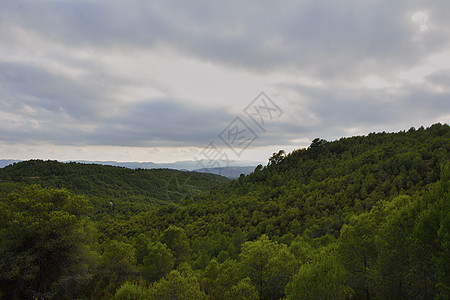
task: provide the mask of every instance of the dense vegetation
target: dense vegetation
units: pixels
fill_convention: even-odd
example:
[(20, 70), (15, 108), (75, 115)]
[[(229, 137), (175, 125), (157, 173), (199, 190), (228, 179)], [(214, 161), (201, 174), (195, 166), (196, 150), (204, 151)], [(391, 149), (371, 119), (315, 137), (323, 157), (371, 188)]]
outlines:
[(228, 181), (226, 178), (208, 173), (186, 172), (170, 169), (132, 169), (94, 164), (86, 164), (73, 162), (69, 163), (61, 163), (54, 161), (30, 160), (8, 166), (0, 170), (0, 182), (13, 182), (25, 185), (37, 184), (43, 187), (65, 188), (77, 194), (87, 196), (94, 207), (94, 217), (98, 217), (104, 212), (115, 215), (121, 215), (151, 210), (158, 204), (177, 203), (191, 198), (195, 195), (208, 191), (214, 186), (222, 184)]
[[(142, 173), (149, 170), (127, 170), (120, 168), (35, 161), (21, 163), (0, 170), (0, 294), (5, 298), (40, 298), (195, 299), (371, 299), (448, 299), (450, 291), (450, 129), (448, 125), (436, 124), (426, 129), (422, 128), (396, 133), (372, 133), (367, 136), (345, 138), (332, 142), (315, 139), (308, 149), (301, 149), (286, 155), (281, 150), (271, 157), (267, 166), (258, 166), (252, 174), (227, 182), (219, 177), (200, 177), (191, 182), (192, 174), (165, 170), (158, 174)], [(221, 184), (205, 194), (214, 182)]]

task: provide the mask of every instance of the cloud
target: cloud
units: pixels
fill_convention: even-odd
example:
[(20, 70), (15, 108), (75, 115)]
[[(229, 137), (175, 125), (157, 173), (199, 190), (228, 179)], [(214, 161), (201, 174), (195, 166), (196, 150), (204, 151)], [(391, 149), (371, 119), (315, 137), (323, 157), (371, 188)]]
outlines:
[(442, 93), (446, 93), (450, 92), (449, 81), (450, 83), (450, 67), (449, 69), (445, 69), (434, 72), (425, 77), (428, 83), (429, 83), (436, 88)]
[(438, 91), (433, 87), (421, 84), (410, 84), (406, 83), (398, 87), (392, 88), (366, 89), (328, 85), (324, 87), (313, 87), (293, 85), (283, 87), (292, 93), (289, 109), (296, 118), (286, 120), (281, 126), (288, 133), (296, 133), (300, 136), (319, 137), (330, 139), (336, 139), (342, 136), (349, 136), (359, 134), (366, 134), (371, 132), (403, 130), (413, 126), (417, 127), (430, 125), (435, 122), (445, 122), (450, 110), (449, 94)]
[(3, 91), (1, 100), (3, 116), (8, 125), (0, 127), (0, 133), (4, 141), (16, 142), (22, 140), (33, 142), (41, 141), (62, 144), (116, 145), (139, 146), (189, 146), (207, 143), (209, 138), (219, 133), (234, 116), (227, 110), (191, 104), (185, 99), (166, 98), (132, 99), (127, 102), (125, 91), (133, 83), (124, 83), (125, 87), (118, 84), (114, 78), (97, 82), (85, 77), (78, 78), (59, 73), (54, 73), (43, 66), (20, 62), (0, 62), (0, 82), (7, 88)]
[[(2, 14), (14, 27), (18, 26), (36, 37), (75, 47), (86, 46), (104, 49), (113, 48), (127, 49), (166, 46), (185, 54), (192, 55), (200, 59), (257, 72), (289, 69), (322, 77), (347, 75), (355, 76), (372, 71), (390, 71), (416, 63), (431, 51), (439, 51), (447, 48), (449, 42), (445, 37), (448, 31), (450, 21), (441, 13), (449, 5), (442, 1), (430, 3), (418, 1), (376, 1), (364, 2), (351, 0), (335, 2), (310, 0), (298, 2), (286, 1), (261, 3), (256, 1), (234, 2), (215, 2), (195, 1), (189, 2), (137, 1), (133, 2), (103, 1), (50, 1), (45, 3), (30, 1), (7, 1)], [(413, 18), (419, 14), (422, 18)]]
[(244, 116), (242, 110), (262, 90), (268, 90), (285, 112), (281, 118), (270, 123), (267, 131), (254, 143), (255, 147), (290, 145), (319, 136), (333, 139), (343, 135), (362, 134), (372, 131), (395, 130), (446, 121), (450, 114), (449, 97), (450, 62), (443, 59), (450, 51), (450, 20), (447, 15), (450, 5), (449, 1), (358, 1), (354, 0), (334, 1), (204, 1), (68, 1), (3, 0), (0, 6), (0, 115), (4, 123), (0, 127), (1, 142), (8, 144), (47, 143), (55, 145), (74, 145), (149, 147), (203, 147), (214, 138), (237, 116)]

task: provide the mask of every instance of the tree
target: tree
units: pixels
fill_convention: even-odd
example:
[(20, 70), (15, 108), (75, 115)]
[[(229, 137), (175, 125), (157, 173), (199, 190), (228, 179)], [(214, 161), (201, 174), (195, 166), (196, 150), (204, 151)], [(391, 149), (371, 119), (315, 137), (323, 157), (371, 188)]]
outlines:
[(241, 271), (245, 277), (249, 277), (255, 285), (260, 294), (263, 290), (264, 280), (264, 273), (266, 265), (271, 259), (275, 257), (277, 253), (280, 248), (279, 244), (271, 241), (266, 235), (262, 235), (257, 241), (247, 242), (242, 245), (242, 250), (240, 256), (240, 261)]
[(179, 271), (173, 270), (164, 278), (157, 282), (153, 284), (150, 290), (150, 299), (169, 300), (200, 300), (207, 299), (206, 294), (200, 290), (199, 282), (196, 277), (185, 277), (181, 275)]
[(137, 262), (138, 264), (142, 264), (144, 258), (148, 253), (148, 246), (151, 241), (149, 237), (148, 236), (144, 234), (139, 234), (135, 239), (133, 243), (133, 247), (135, 248)]
[(217, 260), (211, 260), (211, 269), (205, 274), (217, 274), (215, 281), (209, 281), (212, 288), (207, 290), (213, 290), (214, 294), (209, 293), (210, 295), (214, 295), (218, 299), (223, 299), (226, 292), (230, 290), (232, 286), (236, 285), (243, 277), (241, 270), (239, 268), (239, 264), (235, 260), (229, 259), (222, 264), (217, 267)]
[(277, 153), (273, 153), (273, 156), (269, 158), (269, 162), (268, 164), (269, 166), (273, 165), (277, 165), (277, 164), (281, 163), (281, 161), (285, 158), (286, 154), (284, 150), (279, 150), (279, 152)]
[(125, 282), (120, 288), (118, 288), (114, 296), (114, 299), (119, 300), (143, 300), (148, 299), (149, 296), (147, 290), (137, 284), (129, 282)]
[(259, 299), (258, 293), (257, 289), (253, 286), (251, 281), (250, 278), (246, 277), (246, 278), (242, 279), (239, 283), (231, 287), (231, 288), (225, 295), (226, 299), (243, 300), (255, 300)]
[(315, 154), (316, 153), (318, 152), (320, 148), (328, 143), (326, 140), (318, 138), (315, 138), (312, 142), (309, 148), (310, 151)]
[(379, 297), (388, 298), (407, 298), (406, 276), (410, 268), (409, 261), (410, 254), (408, 244), (408, 239), (411, 234), (416, 218), (416, 202), (412, 201), (411, 197), (403, 195), (395, 198), (391, 201), (383, 203), (381, 210), (384, 219), (378, 227), (377, 234), (375, 239), (378, 253), (377, 267), (377, 272), (381, 277), (382, 281), (380, 282), (381, 286), (377, 288)]
[(264, 286), (262, 294), (262, 298), (267, 299), (280, 299), (284, 297), (284, 292), (286, 286), (293, 276), (298, 269), (298, 265), (297, 261), (295, 257), (292, 253), (288, 251), (286, 245), (282, 245), (280, 250), (278, 250), (276, 256), (270, 259), (267, 263), (265, 267), (263, 272), (263, 276)]
[[(449, 210), (447, 210), (447, 215), (442, 219), (441, 226), (438, 233), (438, 238), (440, 245), (441, 252), (436, 255), (437, 272), (437, 276), (438, 282), (437, 287), (439, 291), (439, 298), (444, 299), (450, 295), (450, 217)], [(448, 204), (450, 201), (450, 197), (447, 191), (446, 200)]]
[(439, 209), (437, 205), (433, 205), (421, 212), (409, 238), (410, 268), (409, 272), (407, 276), (409, 284), (411, 287), (411, 298), (430, 299), (435, 297), (437, 293), (436, 286), (436, 271), (437, 269), (435, 256), (439, 251), (439, 242), (438, 237), (439, 225)]
[(173, 269), (175, 263), (175, 259), (171, 252), (166, 245), (159, 242), (149, 242), (147, 247), (148, 251), (147, 257), (146, 255), (143, 260), (142, 273), (145, 279), (151, 282), (156, 281), (163, 277)]
[(441, 178), (419, 201), (418, 206), (422, 206), (422, 210), (418, 215), (418, 219), (413, 229), (410, 239), (410, 258), (411, 268), (407, 278), (412, 289), (412, 297), (427, 299), (433, 298), (444, 299), (450, 295), (450, 263), (449, 259), (450, 253), (450, 212), (450, 163), (446, 163), (441, 170)]
[(122, 242), (115, 240), (111, 240), (103, 245), (103, 249), (102, 259), (103, 263), (107, 276), (110, 280), (113, 279), (118, 281), (128, 277), (136, 273), (137, 272), (135, 251), (133, 247), (129, 243)]
[(220, 268), (219, 264), (216, 259), (212, 259), (206, 267), (203, 272), (202, 285), (203, 288), (209, 296), (210, 298), (215, 299), (219, 297), (219, 295), (217, 295), (217, 278), (219, 274), (220, 270), (218, 269)]
[(22, 194), (10, 194), (6, 199), (2, 199), (0, 218), (0, 287), (8, 298), (30, 298), (73, 297), (79, 293), (92, 277), (96, 261), (95, 256), (90, 247), (95, 236), (95, 231), (86, 215), (89, 210), (88, 202), (84, 197), (74, 196), (66, 190), (46, 189), (36, 186), (32, 186), (24, 189)]
[(349, 224), (342, 227), (338, 245), (338, 255), (340, 260), (348, 273), (348, 284), (354, 291), (356, 298), (363, 298), (370, 299), (373, 289), (372, 284), (374, 280), (373, 276), (377, 259), (377, 250), (374, 238), (376, 223), (374, 219), (374, 215), (368, 213), (364, 213), (360, 215), (351, 217)]
[(174, 255), (176, 260), (175, 264), (177, 265), (189, 259), (191, 252), (190, 244), (185, 232), (182, 228), (174, 226), (170, 226), (169, 228), (164, 231), (161, 238), (162, 242), (166, 244), (168, 248), (172, 251)]
[(439, 249), (441, 250), (436, 254), (437, 274), (438, 286), (439, 293), (438, 298), (444, 299), (450, 295), (450, 212), (450, 162), (447, 161), (445, 165), (442, 167), (441, 174), (441, 179), (439, 183), (439, 189), (437, 193), (437, 197), (440, 209), (440, 227), (438, 233)]
[(338, 261), (337, 257), (329, 253), (320, 253), (313, 262), (302, 265), (299, 270), (286, 287), (286, 291), (287, 299), (347, 299), (352, 295), (352, 291), (346, 283), (346, 272), (343, 266)]

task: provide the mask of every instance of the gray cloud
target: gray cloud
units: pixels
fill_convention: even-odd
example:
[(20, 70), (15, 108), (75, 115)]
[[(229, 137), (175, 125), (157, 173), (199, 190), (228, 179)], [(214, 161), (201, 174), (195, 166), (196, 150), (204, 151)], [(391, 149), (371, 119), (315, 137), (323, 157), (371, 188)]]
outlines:
[[(423, 63), (431, 56), (449, 50), (450, 20), (447, 15), (450, 7), (449, 1), (312, 1), (226, 1), (222, 2), (190, 1), (47, 1), (4, 0), (0, 5), (0, 114), (6, 123), (0, 127), (0, 139), (7, 143), (46, 142), (64, 145), (101, 145), (202, 147), (221, 132), (236, 115), (236, 108), (212, 99), (200, 103), (189, 94), (184, 95), (174, 92), (180, 81), (167, 86), (153, 77), (120, 68), (121, 58), (128, 62), (155, 50), (211, 64), (219, 69), (263, 77), (281, 73), (295, 83), (272, 82), (271, 86), (281, 95), (290, 94), (286, 101), (281, 99), (285, 112), (282, 118), (270, 124), (270, 129), (255, 142), (256, 146), (289, 145), (300, 138), (321, 136), (327, 138), (386, 129), (396, 130), (444, 120), (450, 113), (449, 69), (439, 70), (425, 77), (423, 82), (413, 83), (402, 80), (395, 87), (369, 88), (361, 86), (360, 81), (364, 76), (375, 76), (389, 81)], [(130, 92), (152, 86), (160, 95), (147, 96)], [(322, 85), (309, 85), (295, 81), (300, 77), (306, 77)], [(111, 56), (119, 58), (116, 63)]]
[[(338, 86), (314, 87), (284, 86), (284, 88), (295, 93), (296, 97), (289, 108), (297, 118), (287, 120), (279, 125), (279, 132), (286, 132), (285, 136), (280, 135), (285, 139), (293, 138), (292, 134), (302, 137), (320, 137), (328, 139), (336, 139), (342, 136), (347, 136), (371, 132), (400, 130), (407, 129), (412, 126), (418, 127), (430, 125), (434, 122), (447, 121), (450, 110), (450, 92), (444, 93), (420, 84), (407, 84), (397, 88), (388, 88), (369, 90), (354, 88), (347, 88)], [(281, 140), (280, 144), (287, 144), (288, 140)]]
[(30, 141), (43, 141), (64, 144), (117, 145), (138, 146), (188, 146), (204, 144), (213, 136), (219, 133), (235, 115), (221, 109), (212, 109), (207, 106), (191, 105), (183, 99), (142, 99), (135, 103), (122, 102), (118, 96), (121, 91), (113, 82), (94, 82), (87, 78), (79, 80), (52, 73), (41, 66), (21, 63), (0, 62), (0, 82), (7, 88), (2, 93), (2, 111), (8, 112), (10, 124), (15, 122), (14, 126), (0, 127), (0, 133), (3, 140), (17, 142), (23, 139)]
[[(178, 51), (230, 66), (259, 71), (270, 71), (287, 68), (317, 76), (357, 76), (367, 71), (387, 72), (417, 63), (432, 51), (440, 51), (448, 46), (449, 20), (443, 12), (450, 6), (444, 1), (385, 1), (365, 2), (348, 0), (339, 2), (291, 1), (264, 2), (254, 1), (235, 2), (229, 1), (220, 3), (200, 1), (184, 2), (143, 1), (129, 2), (105, 1), (55, 1), (44, 4), (33, 1), (5, 1), (2, 17), (17, 26), (33, 32), (37, 37), (74, 46), (131, 48), (136, 47), (151, 47), (160, 44), (172, 47)], [(412, 13), (424, 10), (428, 15), (428, 31), (420, 34), (420, 24), (411, 21)]]
[(449, 87), (450, 79), (450, 69), (445, 69), (433, 73), (427, 76), (426, 79), (429, 83), (441, 89), (441, 92), (447, 93), (450, 92), (450, 85)]

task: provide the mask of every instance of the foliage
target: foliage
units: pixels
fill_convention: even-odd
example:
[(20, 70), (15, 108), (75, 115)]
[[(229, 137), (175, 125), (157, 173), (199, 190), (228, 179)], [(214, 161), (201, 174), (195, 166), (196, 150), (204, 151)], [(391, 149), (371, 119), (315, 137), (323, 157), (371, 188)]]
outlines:
[(250, 278), (246, 277), (246, 278), (242, 279), (239, 283), (231, 287), (230, 291), (226, 292), (225, 296), (229, 299), (242, 300), (255, 300), (259, 299), (257, 289), (253, 286), (251, 281)]
[(137, 284), (128, 282), (125, 282), (116, 292), (114, 298), (114, 299), (119, 300), (142, 300), (149, 299), (148, 291)]
[(175, 263), (175, 259), (171, 252), (166, 245), (159, 242), (150, 242), (147, 247), (148, 253), (143, 260), (142, 273), (145, 279), (146, 279), (150, 282), (156, 281), (165, 276), (174, 267)]
[(1, 202), (0, 219), (0, 285), (2, 290), (7, 290), (15, 296), (27, 298), (53, 297), (70, 296), (79, 292), (82, 287), (91, 276), (96, 264), (89, 247), (95, 237), (95, 231), (86, 215), (89, 210), (88, 204), (85, 198), (71, 194), (66, 190), (43, 189), (33, 185), (24, 189), (22, 194), (11, 194)]
[(208, 173), (186, 172), (168, 169), (132, 169), (103, 165), (78, 163), (74, 162), (66, 163), (61, 163), (54, 161), (31, 160), (12, 164), (0, 170), (0, 182), (14, 182), (28, 184), (38, 184), (44, 187), (65, 188), (79, 194), (89, 196), (94, 205), (95, 214), (116, 212), (120, 214), (135, 213), (152, 209), (156, 204), (179, 203), (210, 190), (213, 186), (223, 184), (229, 180), (224, 177)]
[(163, 232), (161, 239), (174, 254), (176, 261), (177, 265), (189, 259), (190, 253), (191, 251), (189, 241), (183, 229), (175, 226), (171, 226)]
[(346, 269), (341, 265), (336, 257), (333, 253), (319, 253), (314, 261), (305, 264), (300, 267), (297, 273), (286, 287), (287, 299), (346, 299), (352, 295), (352, 291), (346, 283)]
[(120, 280), (126, 278), (136, 272), (136, 264), (135, 249), (129, 243), (121, 242), (116, 240), (112, 240), (103, 244), (102, 262), (107, 273), (107, 275), (110, 279)]
[[(195, 173), (166, 170), (131, 170), (115, 167), (35, 161), (23, 162), (0, 170), (0, 286), (2, 297), (89, 298), (110, 299), (115, 295), (140, 295), (154, 299), (273, 299), (332, 298), (377, 299), (447, 299), (450, 294), (450, 213), (450, 129), (448, 125), (436, 124), (431, 127), (393, 133), (377, 133), (331, 141), (315, 139), (307, 149), (300, 149), (286, 155), (282, 150), (270, 158), (267, 166), (258, 166), (252, 174), (230, 181)], [(39, 182), (44, 188), (28, 185)]]
[(175, 299), (178, 300), (198, 300), (207, 299), (206, 294), (200, 290), (200, 286), (196, 277), (185, 277), (176, 270), (170, 272), (167, 276), (154, 284), (150, 290), (150, 296), (152, 299), (171, 300)]

